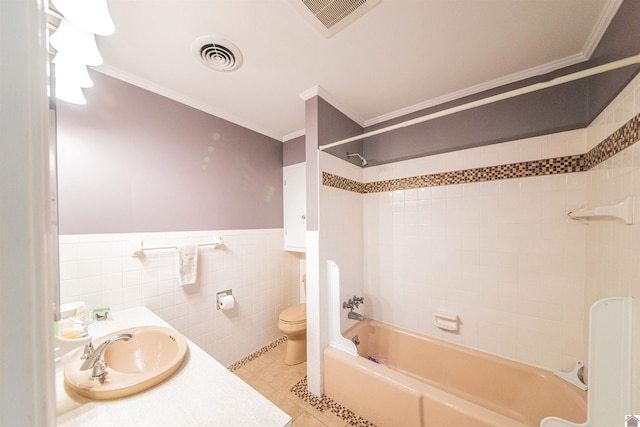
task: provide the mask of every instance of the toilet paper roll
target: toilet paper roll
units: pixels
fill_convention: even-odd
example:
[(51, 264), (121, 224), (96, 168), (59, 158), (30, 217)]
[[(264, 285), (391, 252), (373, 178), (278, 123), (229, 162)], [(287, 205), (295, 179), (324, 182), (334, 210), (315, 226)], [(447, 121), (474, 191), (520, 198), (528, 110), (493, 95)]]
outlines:
[(220, 298), (219, 297), (218, 304), (218, 308), (222, 310), (228, 310), (234, 308), (235, 304), (235, 300), (233, 296), (232, 295), (228, 295)]

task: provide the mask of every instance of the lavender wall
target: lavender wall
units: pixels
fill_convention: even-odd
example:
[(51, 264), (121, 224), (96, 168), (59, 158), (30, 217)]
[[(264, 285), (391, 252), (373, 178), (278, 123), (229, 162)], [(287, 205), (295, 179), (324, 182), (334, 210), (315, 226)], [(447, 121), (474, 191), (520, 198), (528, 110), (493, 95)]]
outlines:
[[(331, 143), (346, 138), (363, 133), (363, 130), (359, 125), (322, 98), (319, 98), (318, 107), (318, 146)], [(357, 157), (346, 158), (346, 152), (363, 154), (363, 141), (355, 141), (350, 143), (331, 148), (327, 152), (337, 157), (361, 167), (361, 161)]]
[(283, 224), (282, 197), (282, 146), (280, 142), (200, 111), (99, 73), (91, 73), (96, 86), (86, 91), (87, 105), (77, 106), (59, 102), (58, 107), (58, 138), (60, 234), (86, 234), (161, 231), (186, 231), (216, 229), (240, 229), (281, 228)]
[(305, 154), (305, 136), (302, 136), (283, 142), (283, 166), (287, 166), (303, 162), (305, 162), (306, 155)]

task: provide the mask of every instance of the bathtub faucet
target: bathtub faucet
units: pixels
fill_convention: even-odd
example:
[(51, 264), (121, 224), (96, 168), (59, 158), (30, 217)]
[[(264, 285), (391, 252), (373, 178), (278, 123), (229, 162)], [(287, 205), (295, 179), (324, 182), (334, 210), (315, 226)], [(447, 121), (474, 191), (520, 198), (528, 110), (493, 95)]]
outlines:
[(364, 297), (358, 297), (354, 295), (354, 296), (342, 304), (343, 309), (350, 309), (348, 314), (348, 318), (353, 320), (362, 321), (364, 320), (364, 316), (358, 313), (353, 311), (355, 307), (356, 309), (359, 305), (364, 303)]
[(348, 314), (348, 318), (354, 320), (360, 321), (364, 321), (365, 319), (365, 317), (363, 315), (353, 311), (350, 311)]

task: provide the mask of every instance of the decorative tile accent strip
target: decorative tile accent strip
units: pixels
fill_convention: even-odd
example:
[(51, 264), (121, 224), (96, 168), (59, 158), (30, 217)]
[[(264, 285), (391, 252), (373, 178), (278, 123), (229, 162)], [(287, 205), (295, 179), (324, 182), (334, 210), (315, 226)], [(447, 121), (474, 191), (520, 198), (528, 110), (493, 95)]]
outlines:
[(588, 170), (627, 148), (635, 143), (640, 139), (639, 135), (640, 121), (640, 114), (633, 118), (595, 147), (585, 154), (587, 166)]
[(282, 336), (269, 344), (256, 351), (252, 353), (248, 356), (233, 364), (227, 367), (228, 370), (232, 372), (239, 369), (248, 363), (263, 355), (281, 344), (287, 341), (287, 336)]
[(586, 171), (625, 149), (637, 142), (640, 138), (640, 114), (633, 118), (588, 152), (583, 154), (500, 165), (425, 175), (366, 183), (361, 183), (325, 172), (322, 181), (323, 185), (364, 194), (410, 189), (508, 179), (569, 173)]
[(307, 378), (306, 376), (289, 390), (298, 397), (309, 404), (317, 410), (323, 412), (327, 410), (336, 415), (353, 426), (362, 427), (375, 427), (375, 425), (352, 412), (352, 411), (337, 403), (325, 395), (319, 397), (309, 391), (308, 388)]
[(365, 193), (365, 184), (352, 180), (335, 175), (323, 171), (322, 181), (323, 185), (360, 193)]
[(366, 183), (364, 193), (370, 193), (449, 185), (527, 177), (568, 173), (584, 171), (585, 160), (584, 155), (574, 155), (555, 158), (485, 167), (404, 178)]

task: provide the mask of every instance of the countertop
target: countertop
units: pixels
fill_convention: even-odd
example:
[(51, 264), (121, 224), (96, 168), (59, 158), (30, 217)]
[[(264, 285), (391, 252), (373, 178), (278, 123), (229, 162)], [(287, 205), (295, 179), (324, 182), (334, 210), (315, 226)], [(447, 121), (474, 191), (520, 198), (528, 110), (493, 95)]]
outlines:
[[(171, 377), (155, 387), (125, 398), (101, 401), (91, 400), (78, 395), (64, 387), (64, 364), (56, 368), (57, 427), (98, 426), (138, 427), (151, 426), (287, 426), (291, 424), (291, 418), (281, 410), (189, 340), (189, 351), (183, 366)], [(170, 326), (144, 306), (114, 313), (112, 320), (95, 322), (89, 326), (89, 332), (94, 339), (125, 328), (147, 325)]]

